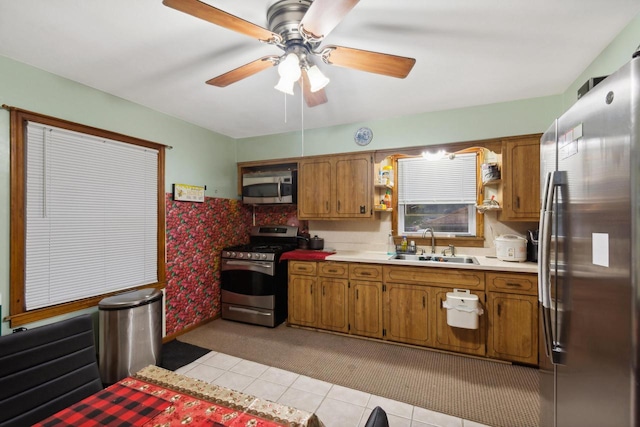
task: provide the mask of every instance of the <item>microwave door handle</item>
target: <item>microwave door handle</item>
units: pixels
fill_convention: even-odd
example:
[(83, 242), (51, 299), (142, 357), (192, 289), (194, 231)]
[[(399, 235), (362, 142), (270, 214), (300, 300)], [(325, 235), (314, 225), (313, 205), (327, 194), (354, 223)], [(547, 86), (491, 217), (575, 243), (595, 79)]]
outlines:
[(282, 188), (283, 182), (282, 178), (278, 178), (277, 192), (277, 196), (279, 201), (282, 201)]

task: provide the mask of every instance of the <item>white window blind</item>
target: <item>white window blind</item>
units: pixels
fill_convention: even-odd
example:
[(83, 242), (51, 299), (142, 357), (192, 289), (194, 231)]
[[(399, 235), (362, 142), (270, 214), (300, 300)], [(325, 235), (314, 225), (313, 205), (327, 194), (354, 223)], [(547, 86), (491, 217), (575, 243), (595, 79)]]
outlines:
[(158, 150), (29, 122), (27, 128), (27, 162), (25, 302), (27, 310), (39, 308), (157, 282)]
[(452, 159), (447, 158), (435, 161), (422, 158), (398, 159), (398, 203), (402, 205), (409, 204), (419, 204), (476, 203), (476, 153), (469, 154), (458, 154)]

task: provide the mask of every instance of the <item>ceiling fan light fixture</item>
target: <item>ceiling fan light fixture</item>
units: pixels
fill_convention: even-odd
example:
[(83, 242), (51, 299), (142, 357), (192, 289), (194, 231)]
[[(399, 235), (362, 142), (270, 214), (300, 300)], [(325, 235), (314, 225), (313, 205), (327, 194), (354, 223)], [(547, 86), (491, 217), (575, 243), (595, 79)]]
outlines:
[(277, 84), (274, 88), (286, 94), (290, 95), (294, 95), (293, 88), (294, 88), (295, 80), (289, 80), (281, 76)]
[(285, 58), (278, 66), (278, 72), (281, 78), (293, 82), (297, 81), (301, 77), (300, 61), (298, 57), (295, 53), (289, 53)]
[(316, 92), (324, 88), (331, 80), (323, 74), (319, 68), (315, 64), (307, 70), (307, 74), (309, 79), (310, 85), (310, 92)]

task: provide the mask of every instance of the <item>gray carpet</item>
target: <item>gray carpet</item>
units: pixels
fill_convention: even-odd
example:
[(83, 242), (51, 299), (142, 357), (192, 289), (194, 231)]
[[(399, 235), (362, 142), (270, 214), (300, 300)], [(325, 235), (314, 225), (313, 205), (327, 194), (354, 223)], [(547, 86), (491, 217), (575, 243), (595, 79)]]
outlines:
[(179, 337), (180, 341), (351, 388), (496, 427), (537, 427), (539, 420), (539, 373), (537, 369), (409, 347), (290, 327), (281, 325), (273, 329), (218, 319), (195, 329)]

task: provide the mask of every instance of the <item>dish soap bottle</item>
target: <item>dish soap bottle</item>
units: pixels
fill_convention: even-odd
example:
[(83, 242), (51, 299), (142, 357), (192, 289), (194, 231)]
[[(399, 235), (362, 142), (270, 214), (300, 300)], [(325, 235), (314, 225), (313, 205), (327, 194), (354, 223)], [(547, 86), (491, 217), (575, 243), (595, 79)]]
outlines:
[(390, 255), (394, 255), (396, 254), (396, 250), (395, 243), (394, 241), (392, 232), (390, 230), (388, 238), (387, 250), (387, 254)]
[(408, 247), (408, 244), (406, 236), (403, 236), (401, 244), (401, 250), (402, 252), (406, 252)]

